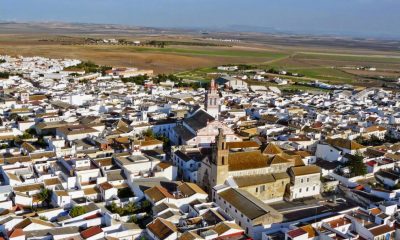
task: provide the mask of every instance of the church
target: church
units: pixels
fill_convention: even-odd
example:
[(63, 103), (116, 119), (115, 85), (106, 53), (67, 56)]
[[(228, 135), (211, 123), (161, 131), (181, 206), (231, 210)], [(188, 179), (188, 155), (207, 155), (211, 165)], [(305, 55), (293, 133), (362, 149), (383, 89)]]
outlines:
[(277, 146), (271, 143), (262, 151), (257, 143), (252, 141), (232, 142), (227, 139), (223, 129), (219, 129), (215, 142), (212, 146), (212, 154), (210, 158), (205, 158), (201, 163), (198, 173), (197, 184), (203, 188), (214, 200), (215, 192), (219, 189), (229, 187), (244, 190), (262, 201), (267, 203), (285, 199), (302, 198), (301, 194), (293, 197), (292, 189), (297, 188), (312, 189), (316, 190), (307, 196), (315, 195), (319, 194), (320, 185), (315, 182), (301, 181), (294, 181), (297, 177), (292, 172), (299, 169), (306, 174), (305, 178), (318, 175), (320, 170), (312, 166), (306, 166), (299, 155), (289, 155)]
[(216, 84), (214, 80), (211, 81), (210, 89), (207, 91), (205, 99), (205, 108), (208, 114), (212, 116), (213, 118), (218, 119), (219, 114), (220, 110), (220, 99)]
[(228, 141), (241, 141), (241, 138), (237, 136), (231, 128), (229, 128), (223, 123), (218, 120), (220, 109), (220, 99), (214, 80), (212, 80), (210, 89), (205, 96), (205, 109), (198, 108), (190, 113), (172, 129), (171, 134), (169, 134), (171, 142), (176, 145), (188, 145), (200, 147), (210, 147), (215, 140), (215, 137), (218, 135), (219, 129), (223, 129), (224, 132)]

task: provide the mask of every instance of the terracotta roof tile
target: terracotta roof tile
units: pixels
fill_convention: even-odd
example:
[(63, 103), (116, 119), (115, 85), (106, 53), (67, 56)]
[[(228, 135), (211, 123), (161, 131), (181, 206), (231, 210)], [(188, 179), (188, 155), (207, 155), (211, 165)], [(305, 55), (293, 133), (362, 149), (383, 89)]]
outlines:
[(100, 226), (95, 226), (91, 227), (85, 230), (80, 233), (82, 237), (86, 239), (90, 237), (94, 236), (102, 232), (103, 232), (103, 231)]
[(155, 202), (157, 202), (165, 198), (174, 198), (166, 189), (160, 186), (156, 186), (149, 189), (147, 189), (144, 193)]
[(249, 151), (247, 152), (242, 152), (230, 153), (228, 157), (229, 165), (229, 169), (230, 171), (234, 171), (259, 168), (267, 167), (267, 160), (268, 156), (262, 155), (260, 151)]
[(320, 173), (321, 171), (321, 169), (317, 166), (313, 165), (310, 165), (306, 166), (294, 167), (290, 170), (292, 170), (295, 176), (300, 176), (304, 175)]
[(13, 238), (23, 236), (25, 235), (22, 229), (17, 228), (17, 229), (14, 230), (10, 233), (9, 238)]
[(269, 143), (265, 149), (264, 148), (263, 154), (278, 154), (283, 152), (283, 150), (279, 147), (276, 145), (272, 143)]
[(151, 223), (147, 225), (148, 230), (152, 232), (158, 239), (165, 239), (174, 233), (178, 231), (177, 227), (172, 223), (166, 220), (159, 218), (158, 218)]

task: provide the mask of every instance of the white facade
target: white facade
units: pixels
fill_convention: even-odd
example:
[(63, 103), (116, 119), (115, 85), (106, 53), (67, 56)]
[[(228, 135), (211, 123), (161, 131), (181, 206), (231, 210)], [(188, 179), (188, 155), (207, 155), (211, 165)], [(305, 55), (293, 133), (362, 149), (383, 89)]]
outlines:
[(336, 148), (326, 144), (317, 144), (317, 148), (315, 154), (317, 158), (322, 159), (326, 161), (332, 162), (337, 161), (341, 161), (342, 157), (342, 151)]
[(290, 186), (291, 198), (294, 199), (298, 199), (308, 197), (315, 196), (320, 194), (321, 188), (320, 173), (315, 173), (317, 174), (310, 174), (299, 176), (295, 176), (291, 183), (293, 183), (291, 187)]

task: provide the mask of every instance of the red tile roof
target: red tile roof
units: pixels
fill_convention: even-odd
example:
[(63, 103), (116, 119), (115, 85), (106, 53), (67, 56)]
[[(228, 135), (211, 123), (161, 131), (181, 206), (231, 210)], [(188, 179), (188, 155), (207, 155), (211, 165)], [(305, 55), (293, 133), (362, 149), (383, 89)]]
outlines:
[(336, 228), (344, 225), (351, 224), (351, 221), (348, 219), (344, 217), (340, 218), (333, 220), (327, 223), (329, 224), (331, 228)]
[(9, 238), (13, 238), (21, 236), (25, 235), (24, 234), (24, 233), (22, 229), (17, 228), (17, 229), (14, 230), (10, 233)]
[(354, 189), (357, 190), (362, 190), (365, 188), (361, 185), (356, 186)]
[(103, 232), (100, 226), (94, 226), (92, 227), (91, 227), (85, 230), (80, 233), (82, 237), (86, 239), (90, 237), (94, 236), (102, 232)]
[(308, 236), (308, 233), (304, 230), (300, 228), (292, 230), (287, 233), (291, 238), (295, 238), (302, 235), (307, 234)]
[(101, 183), (100, 186), (103, 190), (108, 190), (114, 187), (108, 182), (103, 182), (105, 183)]
[(177, 227), (171, 222), (168, 221), (161, 218), (157, 218), (157, 219), (147, 225), (148, 230), (154, 234), (158, 239), (164, 239), (170, 236), (178, 231)]
[(379, 226), (372, 229), (369, 229), (373, 236), (374, 234), (375, 238), (376, 236), (380, 236), (385, 234), (388, 233), (394, 232), (396, 230), (395, 226), (391, 227), (385, 224), (380, 226)]
[(367, 161), (367, 166), (368, 164), (371, 168), (372, 167), (377, 164), (377, 162), (373, 160), (372, 160), (368, 162)]
[(102, 216), (102, 214), (101, 213), (98, 213), (91, 215), (84, 218), (86, 220), (94, 219)]

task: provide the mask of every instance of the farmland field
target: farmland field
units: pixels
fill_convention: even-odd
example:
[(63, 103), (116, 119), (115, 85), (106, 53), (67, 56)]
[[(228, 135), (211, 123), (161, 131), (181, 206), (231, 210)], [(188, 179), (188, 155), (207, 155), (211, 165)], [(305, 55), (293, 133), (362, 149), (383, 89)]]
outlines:
[[(141, 69), (151, 69), (158, 73), (173, 73), (180, 77), (191, 80), (207, 81), (225, 72), (217, 70), (216, 66), (231, 64), (246, 64), (258, 69), (268, 69), (272, 68), (302, 74), (302, 77), (284, 76), (269, 74), (268, 77), (283, 77), (295, 82), (307, 82), (316, 80), (333, 84), (350, 84), (364, 86), (378, 86), (384, 84), (387, 79), (392, 80), (400, 77), (400, 52), (392, 49), (400, 49), (398, 42), (385, 41), (355, 40), (350, 39), (338, 41), (334, 39), (313, 37), (309, 38), (292, 36), (275, 36), (271, 37), (267, 35), (246, 33), (212, 33), (206, 37), (196, 32), (181, 32), (173, 30), (166, 30), (134, 28), (104, 27), (100, 25), (87, 26), (75, 25), (43, 25), (3, 24), (3, 29), (0, 33), (0, 54), (31, 56), (41, 56), (55, 58), (73, 58), (83, 60), (89, 60), (101, 65), (124, 67), (137, 67)], [(150, 41), (163, 42), (167, 44), (161, 47), (154, 45), (144, 44), (137, 46), (122, 44), (87, 44), (87, 39), (113, 38), (146, 43)], [(221, 42), (209, 40), (213, 38), (235, 38), (236, 42)], [(356, 70), (361, 66), (378, 68), (375, 72)], [(283, 88), (291, 88), (295, 86), (279, 86)]]
[(103, 45), (57, 44), (57, 42), (49, 42), (39, 41), (39, 36), (33, 36), (30, 39), (25, 36), (16, 35), (12, 36), (8, 35), (4, 36), (0, 35), (0, 54), (32, 56), (42, 56), (54, 58), (75, 58), (83, 60), (90, 60), (102, 65), (119, 66), (123, 67), (132, 66), (147, 69), (153, 69), (157, 73), (171, 73), (205, 67), (211, 67), (217, 65), (235, 63), (261, 63), (285, 56), (285, 53), (271, 51), (267, 49), (257, 50), (250, 50), (240, 47), (204, 47), (180, 45), (168, 46), (163, 48), (153, 47), (144, 47), (112, 45)]

